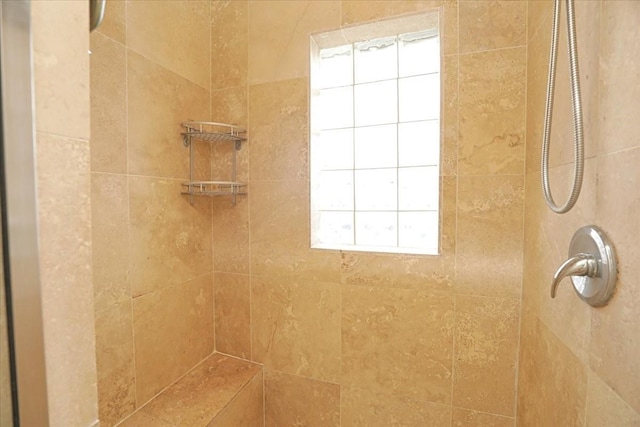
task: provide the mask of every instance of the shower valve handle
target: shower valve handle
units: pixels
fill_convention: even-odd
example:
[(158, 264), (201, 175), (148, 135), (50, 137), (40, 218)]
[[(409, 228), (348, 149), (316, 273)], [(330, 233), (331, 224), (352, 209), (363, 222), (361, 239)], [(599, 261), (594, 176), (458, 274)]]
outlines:
[(593, 255), (585, 253), (580, 253), (565, 261), (559, 268), (554, 275), (551, 290), (551, 297), (555, 298), (557, 288), (560, 282), (565, 278), (569, 276), (582, 276), (595, 277), (597, 273), (597, 266), (598, 264), (596, 259)]
[(569, 259), (563, 263), (554, 275), (551, 287), (551, 297), (555, 298), (557, 288), (562, 279), (570, 276), (573, 287), (580, 299), (594, 307), (599, 307), (607, 304), (614, 292), (617, 274), (615, 254), (613, 246), (605, 233), (598, 226), (591, 225), (582, 227), (576, 231), (571, 241), (568, 253)]

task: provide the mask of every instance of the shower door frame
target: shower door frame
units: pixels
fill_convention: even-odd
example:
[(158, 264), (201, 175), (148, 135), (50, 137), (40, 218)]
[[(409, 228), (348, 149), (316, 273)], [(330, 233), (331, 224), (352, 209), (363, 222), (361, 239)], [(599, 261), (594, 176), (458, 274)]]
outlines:
[(1, 100), (0, 129), (0, 189), (3, 235), (3, 261), (7, 299), (10, 355), (12, 370), (13, 393), (14, 421), (16, 426), (49, 426), (43, 327), (42, 298), (39, 264), (37, 193), (34, 116), (32, 49), (30, 13), (30, 2), (26, 0), (0, 1), (0, 96)]

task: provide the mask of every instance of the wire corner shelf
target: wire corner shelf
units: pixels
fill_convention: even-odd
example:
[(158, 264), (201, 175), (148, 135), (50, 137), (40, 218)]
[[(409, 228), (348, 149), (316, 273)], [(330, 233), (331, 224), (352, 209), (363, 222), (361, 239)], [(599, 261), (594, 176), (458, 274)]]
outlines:
[[(232, 196), (232, 204), (236, 205), (236, 197), (239, 195), (246, 195), (246, 183), (236, 181), (237, 171), (237, 151), (241, 149), (242, 142), (246, 140), (246, 129), (234, 125), (215, 122), (189, 121), (181, 124), (185, 130), (181, 133), (185, 147), (189, 148), (190, 154), (189, 181), (182, 183), (184, 190), (181, 194), (190, 196), (190, 200), (193, 205), (193, 196)], [(194, 161), (195, 151), (193, 147), (193, 139), (211, 143), (226, 142), (233, 142), (235, 148), (232, 155), (231, 181), (198, 181), (194, 180)]]

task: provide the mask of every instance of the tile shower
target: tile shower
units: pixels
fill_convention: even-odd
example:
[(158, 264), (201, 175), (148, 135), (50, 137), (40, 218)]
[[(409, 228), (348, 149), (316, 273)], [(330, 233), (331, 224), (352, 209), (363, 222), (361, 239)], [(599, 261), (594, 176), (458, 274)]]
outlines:
[[(639, 4), (630, 2), (582, 1), (576, 5), (587, 128), (586, 182), (577, 210), (566, 216), (555, 216), (544, 209), (539, 187), (539, 159), (551, 9), (548, 1), (192, 1), (154, 2), (109, 0), (104, 25), (91, 35), (91, 201), (99, 416), (103, 427), (117, 424), (215, 350), (264, 365), (265, 425), (374, 425), (441, 426), (640, 425), (639, 370), (632, 364), (640, 352), (639, 327), (630, 321), (640, 315), (640, 294), (636, 288), (638, 245), (631, 240), (638, 232), (640, 146), (635, 139), (638, 89), (619, 83), (637, 81)], [(309, 250), (308, 155), (308, 34), (440, 7), (443, 75), (441, 179), (441, 256), (434, 257)], [(239, 180), (248, 182), (248, 196), (240, 196), (235, 206), (226, 198), (197, 199), (194, 206), (179, 192), (188, 172), (188, 152), (180, 142), (180, 123), (189, 119), (225, 122), (248, 127), (248, 141), (238, 153)], [(606, 309), (591, 309), (580, 302), (566, 285), (556, 300), (548, 299), (549, 276), (564, 258), (571, 233), (586, 223), (598, 223), (611, 234), (619, 254), (621, 276), (618, 293)], [(228, 171), (229, 146), (199, 144), (197, 175), (223, 180)], [(561, 49), (554, 139), (570, 139), (565, 56)], [(571, 173), (571, 151), (552, 151), (552, 179), (561, 187)]]

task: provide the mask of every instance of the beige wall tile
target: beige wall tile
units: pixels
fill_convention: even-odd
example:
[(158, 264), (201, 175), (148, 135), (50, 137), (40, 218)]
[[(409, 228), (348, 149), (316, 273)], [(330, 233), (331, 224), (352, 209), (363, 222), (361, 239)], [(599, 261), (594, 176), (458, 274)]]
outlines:
[[(599, 119), (600, 128), (598, 153), (601, 154), (638, 146), (637, 136), (640, 131), (639, 121), (632, 118), (637, 117), (638, 111), (637, 101), (640, 96), (640, 88), (635, 84), (630, 84), (640, 78), (638, 62), (640, 51), (637, 41), (640, 36), (640, 30), (635, 19), (640, 13), (640, 4), (634, 1), (626, 1), (608, 2), (604, 1), (602, 5), (600, 60), (600, 71), (598, 91), (600, 96)], [(590, 48), (589, 52), (594, 52), (595, 48)]]
[(214, 326), (213, 321), (213, 297), (212, 274), (207, 274), (188, 282), (153, 292), (133, 300), (133, 318), (136, 368), (136, 391), (137, 405), (141, 406), (165, 387), (177, 379), (213, 351)]
[(126, 44), (126, 0), (107, 0), (103, 22), (96, 31), (122, 44)]
[(336, 29), (340, 28), (341, 1), (268, 1), (249, 1), (248, 22), (248, 39), (249, 43), (248, 54), (248, 82), (252, 84), (304, 77), (308, 76), (309, 68), (309, 35), (319, 31)]
[(515, 48), (484, 52), (460, 56), (459, 107), (460, 114), (459, 131), (458, 173), (462, 175), (503, 174), (522, 174), (524, 166), (525, 143), (526, 69), (526, 47)]
[[(576, 33), (580, 73), (582, 105), (584, 121), (584, 149), (586, 158), (594, 156), (597, 151), (597, 134), (599, 125), (597, 115), (599, 61), (598, 57), (599, 31), (592, 30), (600, 27), (600, 1), (578, 1), (575, 5), (575, 18), (578, 23)], [(574, 134), (572, 108), (571, 104), (567, 41), (566, 19), (560, 19), (560, 31), (555, 93), (553, 124), (551, 131), (551, 146), (549, 160), (550, 165), (554, 166), (573, 162), (574, 152)], [(540, 62), (548, 64), (548, 57)], [(544, 66), (546, 74), (549, 65)], [(547, 31), (551, 31), (551, 23)], [(550, 52), (547, 47), (544, 52)]]
[(522, 46), (526, 44), (527, 3), (523, 1), (459, 1), (460, 53), (474, 52), (495, 49), (499, 49), (517, 46)]
[(246, 128), (248, 123), (247, 111), (248, 109), (248, 91), (247, 86), (238, 86), (223, 89), (213, 90), (211, 93), (211, 120), (215, 122), (219, 122), (231, 124)]
[(252, 180), (300, 179), (308, 179), (308, 98), (308, 79), (295, 79), (253, 86), (249, 87), (249, 108), (250, 124), (249, 133), (251, 137), (250, 162), (250, 174)]
[(129, 180), (131, 259), (130, 259), (132, 295), (136, 297), (151, 291), (178, 284), (212, 271), (211, 203), (208, 198), (195, 198), (194, 205), (190, 205), (189, 198), (180, 194), (182, 188), (180, 180), (129, 176)]
[(247, 196), (238, 196), (234, 206), (228, 198), (216, 198), (213, 202), (213, 245), (216, 249), (214, 259), (214, 271), (219, 272), (249, 274), (250, 268), (250, 262), (249, 243), (250, 239), (249, 230), (249, 202)]
[(298, 425), (323, 427), (340, 426), (340, 385), (329, 383), (287, 374), (275, 371), (265, 370), (265, 423), (266, 427), (279, 426), (291, 426)]
[(246, 85), (248, 70), (248, 1), (211, 1), (211, 89), (217, 89), (234, 87)]
[(92, 173), (91, 178), (92, 246), (93, 278), (95, 309), (96, 313), (113, 305), (129, 300), (131, 296), (131, 290), (129, 266), (130, 255), (129, 220), (129, 199), (127, 177), (123, 175)]
[[(250, 142), (251, 139), (249, 135), (249, 140), (242, 142), (241, 149), (236, 151), (235, 145), (230, 143), (222, 143), (212, 144), (211, 149), (212, 153), (211, 158), (211, 179), (216, 180), (230, 180), (232, 175), (233, 165), (233, 153), (235, 149), (236, 157), (236, 180), (245, 183), (249, 181), (249, 164)], [(248, 91), (246, 86), (242, 86), (232, 88), (213, 91), (211, 98), (211, 121), (237, 125), (245, 129), (247, 128), (247, 112), (248, 108), (247, 93)]]
[(451, 426), (454, 427), (515, 427), (515, 420), (511, 418), (479, 412), (471, 411), (459, 408), (453, 408), (453, 416)]
[[(38, 2), (31, 7), (31, 25), (33, 29), (33, 63), (34, 93), (36, 114), (35, 127), (39, 131), (88, 140), (90, 135), (89, 114), (89, 61), (86, 55), (89, 49), (88, 18), (88, 6), (61, 0), (53, 0), (44, 2)], [(81, 33), (80, 28), (86, 29)]]
[(127, 43), (129, 48), (180, 75), (205, 88), (210, 88), (210, 1), (128, 1), (127, 6)]
[(616, 250), (618, 265), (618, 280), (616, 286), (616, 294), (607, 306), (597, 310), (592, 310), (591, 349), (590, 365), (595, 372), (638, 412), (640, 412), (640, 370), (637, 363), (640, 352), (640, 326), (636, 320), (640, 315), (640, 290), (637, 285), (640, 272), (638, 261), (640, 257), (640, 247), (637, 238), (640, 234), (640, 219), (637, 214), (640, 209), (640, 174), (638, 167), (640, 163), (640, 147), (634, 149), (598, 157), (598, 183), (596, 199), (597, 207), (596, 224), (600, 225), (610, 238)]
[(127, 110), (126, 87), (126, 47), (95, 31), (91, 36), (91, 138), (91, 170), (98, 172), (127, 173)]
[(249, 382), (223, 410), (208, 427), (247, 426), (259, 427), (264, 426), (265, 411), (264, 410), (263, 375), (261, 371)]
[[(546, 93), (548, 81), (548, 70), (551, 32), (542, 30), (536, 36), (529, 40), (527, 48), (527, 104), (526, 121), (527, 125), (526, 134), (526, 172), (528, 173), (541, 170), (541, 154), (545, 111), (546, 105)], [(554, 138), (553, 146), (555, 151), (560, 140)], [(566, 97), (566, 92), (557, 92), (558, 97)], [(530, 6), (535, 2), (529, 2)], [(560, 77), (565, 78), (566, 74)]]
[(362, 0), (342, 0), (342, 25), (347, 25), (376, 20), (396, 15), (437, 8), (443, 4), (443, 0), (426, 0), (410, 1), (404, 0), (396, 1), (390, 0), (373, 2)]
[[(564, 215), (558, 215), (548, 209), (543, 199), (539, 177), (532, 185), (531, 194), (527, 194), (527, 199), (536, 198), (543, 205), (539, 217), (540, 238), (542, 251), (532, 253), (531, 272), (538, 271), (533, 277), (526, 279), (535, 290), (539, 306), (538, 316), (561, 341), (584, 363), (588, 364), (591, 320), (591, 309), (577, 297), (570, 279), (566, 279), (559, 285), (555, 299), (550, 299), (550, 287), (553, 274), (568, 257), (568, 250), (571, 239), (576, 230), (585, 225), (593, 223), (596, 209), (596, 199), (592, 195), (596, 193), (596, 159), (585, 160), (585, 168), (582, 195), (572, 210)], [(550, 169), (550, 179), (555, 200), (559, 203), (565, 203), (573, 176), (573, 165), (565, 165)]]
[(426, 256), (385, 254), (362, 252), (342, 252), (341, 269), (341, 282), (350, 285), (358, 285), (385, 288), (398, 288), (448, 291), (452, 290), (455, 269), (452, 257), (448, 256)]
[(478, 176), (474, 177), (460, 177), (458, 184), (458, 207), (456, 276), (455, 289), (461, 293), (506, 297), (517, 297), (520, 292), (522, 276), (523, 226), (524, 196), (524, 185), (522, 176)]
[(415, 400), (400, 396), (373, 392), (369, 390), (352, 387), (341, 387), (341, 419), (342, 425), (367, 427), (380, 426), (413, 426), (450, 427), (451, 413), (451, 406)]
[(619, 427), (635, 427), (640, 426), (640, 413), (635, 411), (613, 390), (608, 386), (594, 373), (590, 370), (588, 382), (586, 427), (597, 427), (609, 425)]
[(95, 343), (91, 257), (91, 221), (89, 155), (89, 142), (38, 132), (36, 138), (37, 183), (40, 271), (43, 311), (48, 400), (49, 404), (49, 421), (51, 426), (76, 425), (90, 425), (97, 419), (97, 400), (95, 354)]
[(543, 33), (551, 34), (551, 24), (553, 5), (553, 1), (549, 0), (537, 0), (535, 1), (528, 1), (527, 4), (528, 8), (527, 13), (527, 26), (528, 42), (531, 42), (536, 37)]
[(128, 151), (129, 173), (135, 174), (179, 178), (184, 179), (189, 176), (189, 150), (184, 147), (180, 133), (183, 129), (181, 123), (190, 120), (200, 121), (209, 118), (209, 91), (129, 50), (127, 79), (128, 89)]
[(453, 402), (454, 406), (507, 416), (515, 416), (516, 367), (518, 352), (519, 314), (520, 307), (518, 300), (513, 299), (455, 295), (455, 345), (453, 385)]
[(133, 412), (136, 407), (136, 398), (132, 314), (132, 304), (130, 299), (96, 313), (96, 360), (98, 376), (98, 389), (99, 417), (102, 427), (112, 426)]
[(251, 298), (250, 291), (250, 276), (237, 274), (216, 273), (214, 277), (215, 325), (216, 351), (236, 356), (245, 359), (251, 359), (251, 333), (250, 328), (251, 324), (250, 313)]
[(440, 163), (442, 176), (453, 176), (457, 174), (458, 159), (459, 117), (458, 74), (458, 66), (459, 58), (456, 54), (455, 56), (444, 57), (443, 68), (443, 73), (444, 97), (442, 114), (443, 128), (443, 134), (441, 137), (442, 146)]
[(443, 2), (444, 25), (444, 29), (441, 41), (442, 45), (442, 51), (443, 55), (450, 55), (457, 54), (459, 50), (459, 13), (458, 0), (447, 0)]
[(545, 325), (532, 315), (523, 315), (521, 338), (521, 348), (519, 361), (517, 425), (525, 427), (552, 426), (577, 426), (584, 425), (584, 418), (587, 383), (587, 369), (571, 352)]
[(451, 404), (451, 381), (453, 358), (453, 297), (445, 294), (421, 291), (398, 289), (383, 289), (360, 286), (344, 286), (342, 290), (343, 295), (342, 334), (342, 385), (422, 401)]
[(299, 276), (307, 279), (325, 282), (338, 282), (340, 278), (340, 251), (318, 250), (310, 249), (308, 185), (308, 181), (256, 181), (251, 183), (250, 208), (251, 256), (251, 275), (276, 277), (289, 276)]
[(336, 283), (320, 282), (287, 278), (276, 278), (258, 277), (254, 275), (251, 280), (252, 357), (254, 361), (264, 364), (266, 368), (325, 381), (338, 382), (340, 375), (340, 314), (341, 304), (340, 285)]

